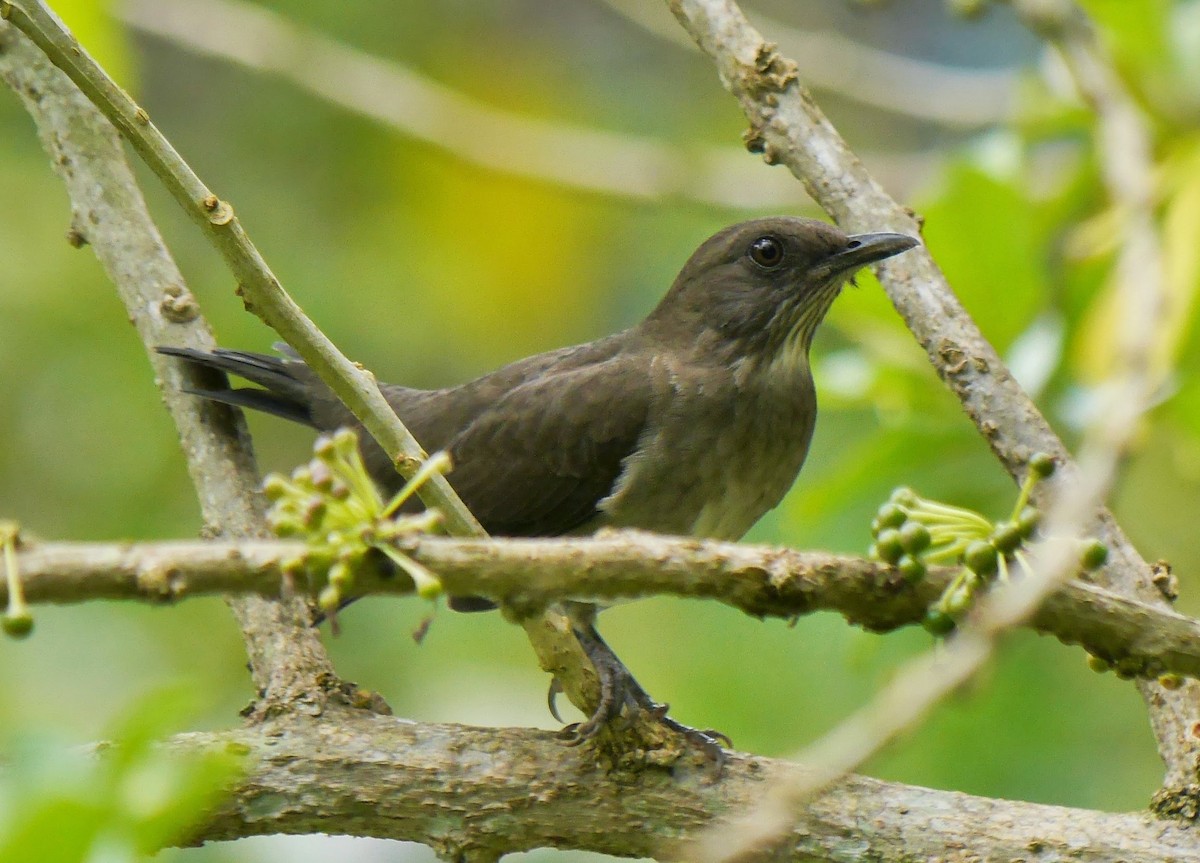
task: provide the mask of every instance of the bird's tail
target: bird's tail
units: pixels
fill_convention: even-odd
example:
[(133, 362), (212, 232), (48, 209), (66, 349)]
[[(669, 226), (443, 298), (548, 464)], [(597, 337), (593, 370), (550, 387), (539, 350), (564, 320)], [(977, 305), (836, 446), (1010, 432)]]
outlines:
[(212, 351), (164, 346), (155, 347), (158, 353), (180, 358), (201, 367), (230, 373), (258, 385), (262, 388), (237, 388), (227, 385), (222, 388), (188, 388), (187, 392), (218, 402), (263, 411), (295, 422), (316, 426), (312, 413), (312, 382), (297, 373), (307, 368), (284, 344), (276, 348), (288, 355), (282, 358), (255, 353), (217, 348)]

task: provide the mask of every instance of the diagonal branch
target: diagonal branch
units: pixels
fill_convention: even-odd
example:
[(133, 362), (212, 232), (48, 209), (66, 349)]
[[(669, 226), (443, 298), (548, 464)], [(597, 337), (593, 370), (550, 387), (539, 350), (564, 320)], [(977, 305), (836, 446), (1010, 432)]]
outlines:
[[(152, 346), (166, 342), (208, 349), (214, 344), (213, 335), (148, 213), (115, 130), (69, 80), (37, 48), (14, 29), (0, 21), (0, 76), (20, 97), (35, 122), (52, 165), (66, 184), (72, 207), (72, 227), (68, 238), (73, 245), (89, 244), (112, 281), (148, 353), (163, 398), (179, 434), (208, 535), (246, 538), (258, 536), (262, 525), (257, 470), (241, 416), (185, 395), (181, 390), (205, 383), (187, 378), (188, 371), (153, 352)], [(229, 600), (242, 630), (255, 689), (262, 694), (263, 707), (321, 698), (319, 681), (336, 679), (321, 644), (307, 625), (308, 614), (302, 601), (274, 602), (251, 596)]]

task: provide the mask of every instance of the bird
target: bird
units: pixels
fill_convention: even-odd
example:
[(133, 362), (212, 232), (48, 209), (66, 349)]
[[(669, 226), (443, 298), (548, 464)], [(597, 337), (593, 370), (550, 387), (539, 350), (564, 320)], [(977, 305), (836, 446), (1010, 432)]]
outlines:
[[(450, 484), (490, 535), (505, 537), (585, 535), (604, 527), (626, 527), (699, 538), (738, 540), (789, 491), (806, 459), (818, 411), (809, 355), (813, 335), (842, 288), (860, 268), (911, 249), (919, 240), (901, 233), (848, 234), (823, 221), (789, 215), (747, 220), (723, 229), (699, 244), (657, 306), (639, 323), (613, 335), (527, 357), (465, 383), (435, 390), (381, 383), (382, 394), (426, 451), (446, 450), (451, 458)], [(256, 386), (189, 390), (202, 398), (265, 412), (324, 431), (362, 426), (317, 375), (291, 350), (279, 344), (280, 356), (217, 348), (211, 351), (162, 346), (156, 350), (190, 364), (231, 373)], [(564, 603), (573, 631), (600, 678), (599, 704), (587, 719), (566, 729), (572, 743), (589, 739), (627, 710), (643, 710), (711, 751), (729, 738), (676, 723), (650, 698), (598, 634), (594, 604)], [(383, 450), (363, 433), (359, 443), (367, 470), (385, 495), (393, 494), (404, 482)], [(450, 597), (451, 607), (466, 611), (490, 609), (493, 603), (476, 597)]]

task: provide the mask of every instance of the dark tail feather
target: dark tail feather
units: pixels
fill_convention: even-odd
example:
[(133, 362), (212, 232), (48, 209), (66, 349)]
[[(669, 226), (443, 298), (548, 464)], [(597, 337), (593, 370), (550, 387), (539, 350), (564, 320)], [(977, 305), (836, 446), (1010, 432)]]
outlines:
[(160, 354), (177, 357), (205, 368), (228, 372), (258, 385), (263, 388), (228, 388), (224, 389), (190, 388), (186, 391), (217, 402), (258, 410), (300, 423), (314, 425), (310, 410), (311, 396), (308, 385), (294, 375), (286, 360), (257, 353), (219, 349), (210, 352), (196, 349), (160, 346), (155, 349)]

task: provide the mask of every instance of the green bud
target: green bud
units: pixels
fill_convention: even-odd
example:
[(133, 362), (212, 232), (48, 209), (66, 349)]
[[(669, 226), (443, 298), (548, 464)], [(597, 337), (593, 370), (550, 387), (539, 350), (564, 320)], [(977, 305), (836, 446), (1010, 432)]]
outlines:
[(292, 482), (296, 485), (307, 491), (313, 489), (311, 473), (306, 465), (300, 465), (292, 471), (291, 478)]
[(956, 624), (951, 616), (942, 611), (934, 609), (930, 609), (926, 614), (922, 622), (922, 626), (926, 631), (935, 636), (940, 637), (947, 635), (955, 629)]
[(313, 445), (313, 452), (316, 457), (323, 462), (329, 462), (334, 460), (337, 455), (337, 450), (333, 436), (322, 434), (317, 437)]
[(339, 479), (334, 478), (328, 491), (329, 495), (336, 500), (341, 501), (347, 500), (351, 495), (351, 490), (346, 484)]
[(0, 623), (5, 634), (13, 638), (22, 639), (28, 636), (32, 631), (34, 622), (32, 616), (26, 608), (16, 611), (10, 611), (5, 613)]
[(326, 515), (328, 507), (326, 501), (320, 497), (314, 496), (309, 498), (305, 501), (301, 516), (301, 519), (306, 529), (312, 530), (318, 528)]
[(1017, 526), (1023, 540), (1024, 539), (1029, 539), (1035, 532), (1041, 521), (1041, 511), (1035, 507), (1030, 505), (1023, 508), (1017, 520)]
[(1080, 562), (1083, 568), (1087, 571), (1091, 571), (1097, 569), (1105, 564), (1108, 558), (1108, 550), (1107, 546), (1098, 540), (1092, 539), (1085, 544), (1081, 553)]
[(341, 593), (345, 592), (353, 584), (353, 570), (345, 560), (339, 558), (329, 569), (328, 577), (329, 583)]
[(1019, 526), (1013, 522), (1001, 522), (995, 526), (991, 538), (991, 542), (999, 552), (1007, 555), (1019, 548), (1023, 538)]
[(1053, 456), (1043, 452), (1038, 452), (1032, 456), (1028, 464), (1030, 470), (1037, 478), (1042, 479), (1050, 477), (1054, 472), (1056, 468), (1056, 462)]
[(917, 558), (907, 553), (901, 557), (896, 565), (907, 584), (915, 584), (922, 580), (927, 573), (927, 569), (924, 563)]
[(996, 572), (998, 556), (997, 549), (989, 542), (978, 540), (969, 544), (963, 555), (963, 561), (968, 568), (979, 575), (985, 576)]
[(908, 515), (903, 508), (894, 502), (890, 501), (882, 505), (877, 514), (877, 519), (882, 528), (890, 527), (894, 527), (898, 528), (908, 520)]
[(326, 463), (314, 460), (309, 463), (309, 467), (313, 482), (314, 487), (321, 492), (330, 492), (334, 478), (333, 474), (329, 467)]
[(297, 575), (301, 574), (305, 571), (306, 565), (306, 561), (303, 556), (297, 555), (282, 560), (279, 565), (282, 572), (286, 574)]
[(909, 487), (898, 487), (892, 493), (889, 501), (899, 506), (911, 508), (917, 505), (919, 499), (915, 492)]
[(909, 554), (916, 555), (923, 551), (930, 546), (932, 539), (929, 530), (921, 523), (914, 521), (910, 521), (899, 527), (899, 539), (902, 546)]
[(870, 526), (870, 531), (873, 538), (875, 536), (884, 528), (878, 517), (872, 519)]
[(876, 545), (880, 559), (892, 564), (896, 564), (904, 552), (900, 539), (899, 532), (894, 528), (886, 528), (877, 536)]
[(873, 543), (868, 547), (867, 553), (867, 557), (874, 560), (882, 560), (877, 544)]
[(322, 589), (318, 597), (318, 604), (327, 615), (336, 611), (341, 602), (341, 596), (339, 591), (331, 583)]
[(281, 512), (272, 510), (267, 517), (268, 525), (276, 536), (283, 537), (299, 536), (306, 533), (305, 526), (297, 516), (289, 512)]
[(286, 479), (278, 473), (272, 473), (265, 478), (262, 486), (262, 490), (265, 496), (273, 502), (281, 499), (288, 493), (288, 484)]
[(1104, 673), (1112, 670), (1112, 664), (1108, 661), (1098, 656), (1089, 653), (1087, 657), (1087, 664), (1090, 669), (1097, 673)]
[(354, 431), (348, 428), (341, 428), (334, 433), (333, 437), (333, 441), (338, 451), (343, 457), (347, 457), (357, 449), (357, 436)]

